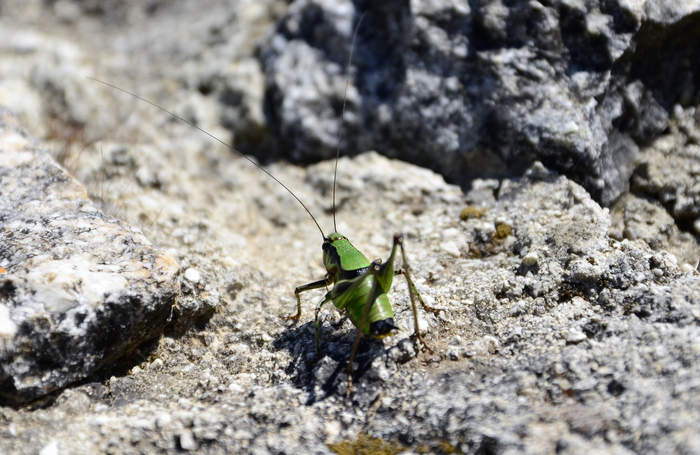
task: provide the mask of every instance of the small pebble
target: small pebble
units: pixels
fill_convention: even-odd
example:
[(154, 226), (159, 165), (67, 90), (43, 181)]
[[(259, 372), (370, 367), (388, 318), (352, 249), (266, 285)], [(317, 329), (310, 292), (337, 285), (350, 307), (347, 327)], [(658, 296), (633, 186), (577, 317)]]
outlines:
[(695, 267), (688, 263), (683, 263), (680, 267), (682, 272), (685, 273), (692, 273), (695, 271)]
[(53, 439), (45, 446), (40, 450), (39, 455), (58, 455), (59, 451), (58, 450), (58, 444), (57, 440)]
[(188, 268), (185, 272), (184, 274), (184, 278), (188, 281), (192, 282), (193, 283), (199, 283), (201, 279), (201, 275), (200, 274), (196, 269), (192, 268)]
[(196, 443), (193, 437), (191, 432), (186, 430), (180, 433), (180, 445), (182, 449), (190, 451), (196, 449), (197, 447)]
[(441, 250), (455, 257), (460, 257), (461, 253), (455, 242), (451, 241), (445, 241), (447, 242), (443, 242), (440, 246)]
[(573, 329), (569, 334), (566, 339), (567, 343), (578, 343), (583, 341), (587, 339), (587, 337), (583, 332), (578, 329)]
[(537, 253), (533, 251), (530, 251), (524, 256), (522, 260), (522, 264), (529, 267), (538, 265), (538, 261), (539, 259)]

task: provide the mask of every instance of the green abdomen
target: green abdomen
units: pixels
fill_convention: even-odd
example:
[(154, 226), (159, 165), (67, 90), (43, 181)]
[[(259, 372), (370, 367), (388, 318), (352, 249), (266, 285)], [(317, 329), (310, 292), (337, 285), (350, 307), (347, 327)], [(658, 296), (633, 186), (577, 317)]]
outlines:
[[(393, 322), (393, 310), (385, 290), (378, 283), (376, 287), (366, 322), (364, 327), (360, 327), (362, 322), (362, 317), (375, 276), (366, 276), (361, 285), (352, 293), (348, 292), (344, 293), (333, 300), (334, 305), (339, 309), (346, 309), (349, 317), (353, 324), (366, 335), (370, 335), (376, 337), (382, 337), (390, 334), (395, 328)], [(377, 333), (370, 334), (370, 327), (373, 323), (377, 327), (381, 327)], [(386, 324), (377, 324), (382, 321), (386, 321)]]

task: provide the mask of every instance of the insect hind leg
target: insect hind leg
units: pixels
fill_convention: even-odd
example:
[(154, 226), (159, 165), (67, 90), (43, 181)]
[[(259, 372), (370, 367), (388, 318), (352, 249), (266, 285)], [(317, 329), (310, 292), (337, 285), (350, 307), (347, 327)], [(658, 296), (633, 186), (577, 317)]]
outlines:
[(432, 354), (434, 352), (427, 344), (420, 333), (417, 307), (415, 302), (417, 298), (421, 305), (425, 310), (430, 311), (437, 314), (442, 310), (435, 308), (429, 306), (424, 302), (413, 281), (410, 275), (410, 269), (404, 247), (403, 242), (403, 236), (400, 234), (395, 234), (392, 249), (392, 256), (397, 245), (400, 247), (403, 263), (403, 268), (395, 272), (396, 275), (404, 275), (407, 281), (414, 322), (414, 334), (411, 336), (419, 341), (425, 350)]
[(435, 314), (439, 314), (439, 313), (444, 310), (430, 306), (425, 303), (412, 280), (406, 275), (406, 271), (402, 268), (395, 271), (395, 275), (402, 275), (407, 278), (407, 280), (413, 292), (424, 310), (431, 312)]
[(375, 260), (367, 269), (361, 278), (364, 279), (369, 275), (375, 275), (365, 306), (362, 316), (361, 323), (357, 329), (357, 333), (348, 363), (347, 367), (348, 375), (348, 386), (346, 392), (348, 395), (352, 393), (353, 387), (352, 383), (353, 365), (354, 360), (365, 325), (366, 325), (371, 305), (374, 300), (374, 295), (378, 281), (376, 277), (381, 271), (381, 260)]

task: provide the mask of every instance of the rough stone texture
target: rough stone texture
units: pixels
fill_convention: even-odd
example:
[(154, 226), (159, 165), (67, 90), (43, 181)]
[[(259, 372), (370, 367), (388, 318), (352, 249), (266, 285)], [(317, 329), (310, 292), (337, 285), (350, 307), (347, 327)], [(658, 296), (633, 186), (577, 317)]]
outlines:
[(700, 249), (692, 233), (680, 231), (671, 215), (657, 202), (627, 194), (612, 207), (613, 224), (610, 231), (610, 235), (619, 240), (626, 238), (632, 240), (641, 239), (653, 249), (658, 251), (663, 250), (670, 252), (676, 256), (681, 263), (696, 265), (700, 254)]
[(655, 199), (665, 206), (674, 219), (687, 224), (693, 223), (700, 218), (700, 125), (695, 107), (684, 109), (677, 105), (668, 132), (658, 138), (647, 148), (642, 151), (639, 161), (631, 180), (633, 191)]
[[(347, 72), (350, 76), (342, 151), (374, 150), (432, 168), (453, 181), (463, 183), (472, 177), (518, 175), (526, 164), (538, 160), (579, 182), (606, 206), (627, 190), (639, 150), (664, 130), (675, 103), (694, 106), (699, 100), (697, 80), (700, 45), (700, 4), (696, 2), (560, 1), (549, 2), (453, 1), (422, 2), (402, 0), (375, 2), (340, 0), (301, 0), (294, 2), (260, 55), (267, 75), (271, 127), (286, 155), (301, 162), (334, 156)], [(347, 68), (353, 32), (362, 14), (351, 68)]]
[[(418, 352), (410, 337), (412, 322), (405, 285), (399, 276), (390, 296), (401, 332), (393, 338), (361, 342), (355, 394), (346, 398), (344, 366), (356, 332), (350, 323), (330, 308), (324, 308), (320, 359), (313, 356), (313, 309), (324, 290), (304, 294), (302, 320), (293, 324), (282, 318), (295, 310), (294, 287), (323, 277), (319, 233), (293, 198), (252, 165), (167, 115), (81, 76), (94, 75), (145, 96), (229, 141), (229, 123), (252, 125), (249, 136), (236, 128), (232, 138), (269, 156), (274, 138), (266, 136), (271, 105), (263, 106), (266, 84), (255, 43), (276, 40), (272, 27), (280, 16), (289, 25), (284, 2), (110, 2), (106, 9), (93, 2), (5, 2), (0, 23), (13, 39), (0, 43), (0, 95), (89, 192), (98, 205), (129, 223), (175, 258), (183, 269), (175, 333), (136, 350), (107, 373), (99, 372), (35, 405), (0, 408), (1, 453), (163, 453), (179, 451), (210, 453), (330, 453), (368, 448), (419, 453), (699, 453), (699, 285), (693, 261), (649, 248), (671, 248), (674, 234), (690, 230), (682, 221), (670, 222), (671, 205), (639, 190), (614, 218), (584, 187), (540, 164), (511, 170), (516, 178), (476, 178), (465, 193), (430, 171), (370, 153), (339, 161), (338, 226), (370, 259), (387, 257), (393, 233), (402, 231), (417, 287), (428, 302), (445, 310), (438, 316), (419, 313), (421, 327), (433, 353)], [(298, 194), (326, 231), (331, 230), (332, 161), (304, 168), (278, 163), (266, 168)], [(630, 11), (644, 10), (638, 23), (692, 23), (695, 3), (628, 3)], [(520, 33), (509, 18), (505, 30), (498, 22), (515, 8), (529, 12), (537, 3), (470, 2), (484, 29)], [(610, 136), (622, 150), (630, 144), (619, 131), (632, 131), (641, 157), (655, 146), (661, 122), (639, 123), (614, 122)], [(333, 73), (307, 72), (333, 97), (336, 117), (342, 95), (341, 59)], [(494, 130), (507, 153), (530, 153), (534, 148), (503, 129)], [(608, 52), (573, 37), (568, 41), (584, 64)], [(692, 134), (674, 129), (679, 116), (674, 110), (664, 134), (692, 146)], [(628, 97), (632, 106), (651, 106), (645, 81)], [(420, 2), (433, 10), (421, 14), (431, 20), (460, 3)], [(316, 40), (336, 47), (335, 32), (319, 21)], [(597, 104), (595, 114), (616, 119), (617, 104)], [(675, 71), (655, 56), (644, 70)], [(573, 17), (573, 23), (604, 24), (592, 13)], [(517, 83), (528, 68), (504, 61)], [(356, 19), (345, 8), (332, 14), (348, 18), (346, 32)], [(559, 9), (582, 11), (587, 4), (568, 2)], [(518, 53), (528, 43), (501, 51), (506, 58)], [(548, 114), (545, 105), (515, 112)], [(403, 116), (420, 112), (420, 106), (404, 105)], [(664, 62), (683, 57), (667, 49)], [(350, 102), (362, 99), (350, 86)], [(695, 28), (685, 34), (691, 44)], [(496, 65), (487, 57), (484, 69)]]
[(88, 198), (84, 188), (59, 166), (17, 126), (8, 112), (4, 109), (0, 114), (0, 215), (0, 264), (2, 272), (0, 278), (0, 395), (11, 402), (32, 400), (84, 378), (133, 349), (140, 343), (160, 335), (171, 317), (173, 303), (178, 291), (177, 275), (179, 267), (172, 257), (153, 247), (140, 231), (100, 212)]

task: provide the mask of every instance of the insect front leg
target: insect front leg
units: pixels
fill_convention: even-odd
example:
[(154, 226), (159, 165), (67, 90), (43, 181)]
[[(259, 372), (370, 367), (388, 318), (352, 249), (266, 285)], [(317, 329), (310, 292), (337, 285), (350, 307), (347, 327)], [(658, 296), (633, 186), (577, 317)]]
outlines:
[(295, 290), (295, 294), (297, 301), (297, 314), (288, 316), (284, 319), (289, 320), (298, 320), (301, 316), (301, 302), (300, 293), (311, 290), (329, 286), (333, 281), (332, 277), (328, 274), (325, 279), (299, 286)]

